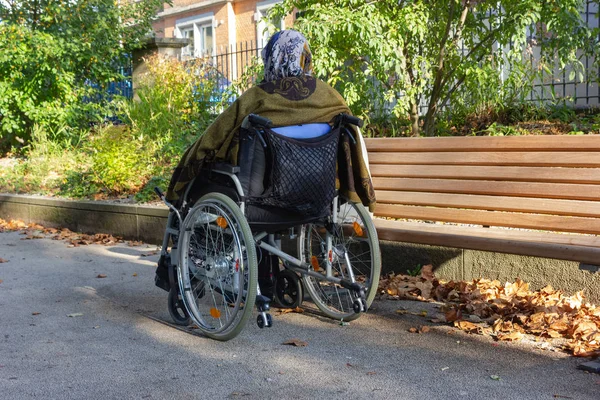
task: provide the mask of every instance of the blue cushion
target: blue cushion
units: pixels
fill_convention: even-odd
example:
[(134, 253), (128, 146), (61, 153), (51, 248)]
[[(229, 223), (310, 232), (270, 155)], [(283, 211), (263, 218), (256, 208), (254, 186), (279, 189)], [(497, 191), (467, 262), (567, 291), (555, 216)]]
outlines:
[(272, 128), (273, 131), (283, 136), (295, 139), (310, 139), (319, 137), (324, 135), (330, 132), (331, 128), (329, 124), (325, 123), (311, 123), (309, 124), (298, 125), (288, 126), (284, 127)]

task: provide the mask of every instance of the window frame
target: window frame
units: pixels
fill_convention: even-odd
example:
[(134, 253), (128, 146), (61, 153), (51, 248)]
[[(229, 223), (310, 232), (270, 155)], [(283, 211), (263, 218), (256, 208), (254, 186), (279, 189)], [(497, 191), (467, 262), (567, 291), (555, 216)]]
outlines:
[[(216, 34), (214, 14), (212, 12), (195, 16), (179, 19), (175, 21), (174, 36), (178, 38), (185, 38), (184, 33), (193, 29), (193, 41), (192, 45), (193, 49), (193, 55), (189, 50), (185, 51), (191, 46), (187, 46), (182, 49), (182, 57), (189, 58), (196, 58), (200, 56), (214, 56), (216, 49)], [(205, 35), (204, 30), (209, 26), (212, 30), (212, 43), (210, 43), (210, 47), (207, 47), (204, 39)]]
[[(258, 47), (265, 47), (270, 36), (267, 32), (266, 36), (264, 32), (267, 27), (263, 19), (268, 12), (273, 6), (277, 4), (282, 3), (282, 0), (269, 0), (265, 1), (259, 2), (256, 5), (256, 12), (255, 17), (257, 37), (257, 41)], [(284, 31), (285, 27), (285, 17), (282, 17), (280, 23), (279, 29)]]

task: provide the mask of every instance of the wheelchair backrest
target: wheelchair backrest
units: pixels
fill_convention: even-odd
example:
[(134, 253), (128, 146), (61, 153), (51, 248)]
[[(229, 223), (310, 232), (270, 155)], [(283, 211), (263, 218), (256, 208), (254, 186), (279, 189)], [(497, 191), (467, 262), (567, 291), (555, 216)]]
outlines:
[(327, 123), (312, 123), (310, 124), (295, 125), (289, 126), (272, 128), (272, 132), (273, 131), (283, 136), (291, 138), (300, 140), (305, 139), (312, 139), (323, 136), (331, 131), (331, 126)]

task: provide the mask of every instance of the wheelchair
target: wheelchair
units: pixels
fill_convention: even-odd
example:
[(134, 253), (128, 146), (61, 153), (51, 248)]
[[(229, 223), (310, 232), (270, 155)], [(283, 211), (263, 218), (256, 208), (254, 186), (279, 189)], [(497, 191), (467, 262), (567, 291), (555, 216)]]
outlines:
[[(348, 134), (348, 140), (356, 142), (349, 124), (360, 125), (362, 120), (342, 113), (329, 124), (312, 124), (274, 128), (268, 119), (250, 113), (245, 119), (238, 133), (238, 165), (223, 163), (206, 163), (193, 182), (188, 185), (179, 209), (169, 203), (159, 188), (154, 189), (170, 209), (159, 262), (168, 272), (167, 284), (156, 284), (169, 292), (168, 308), (173, 321), (180, 325), (194, 324), (205, 336), (222, 341), (230, 340), (238, 335), (252, 316), (255, 305), (258, 312), (256, 321), (260, 328), (272, 326), (271, 303), (284, 308), (299, 307), (304, 300), (304, 292), (323, 314), (336, 320), (351, 321), (367, 311), (377, 291), (381, 267), (381, 258), (377, 234), (369, 213), (362, 204), (352, 202), (338, 194), (336, 187), (336, 165), (341, 137)], [(294, 240), (297, 254), (282, 250), (282, 238), (293, 247)], [(259, 264), (268, 266), (268, 271), (259, 271)]]

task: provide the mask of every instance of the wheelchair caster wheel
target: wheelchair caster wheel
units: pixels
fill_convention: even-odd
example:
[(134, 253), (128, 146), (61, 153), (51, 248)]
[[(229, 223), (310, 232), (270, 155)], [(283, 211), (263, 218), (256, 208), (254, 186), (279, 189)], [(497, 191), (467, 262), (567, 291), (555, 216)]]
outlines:
[(365, 312), (366, 310), (366, 305), (364, 300), (362, 299), (356, 299), (353, 303), (353, 308), (354, 312), (358, 314), (358, 313)]
[(300, 306), (303, 300), (303, 290), (301, 282), (297, 274), (292, 271), (286, 269), (279, 272), (274, 285), (274, 299), (277, 305), (283, 308), (295, 308)]
[[(262, 329), (265, 327), (272, 327), (273, 323), (272, 317), (269, 313), (264, 315), (264, 319), (262, 314), (257, 315), (257, 323), (258, 327)], [(265, 318), (266, 320), (266, 325), (265, 323)]]
[(179, 325), (186, 326), (190, 325), (190, 317), (186, 309), (178, 289), (177, 287), (171, 287), (168, 297), (168, 307), (169, 313), (175, 324)]

